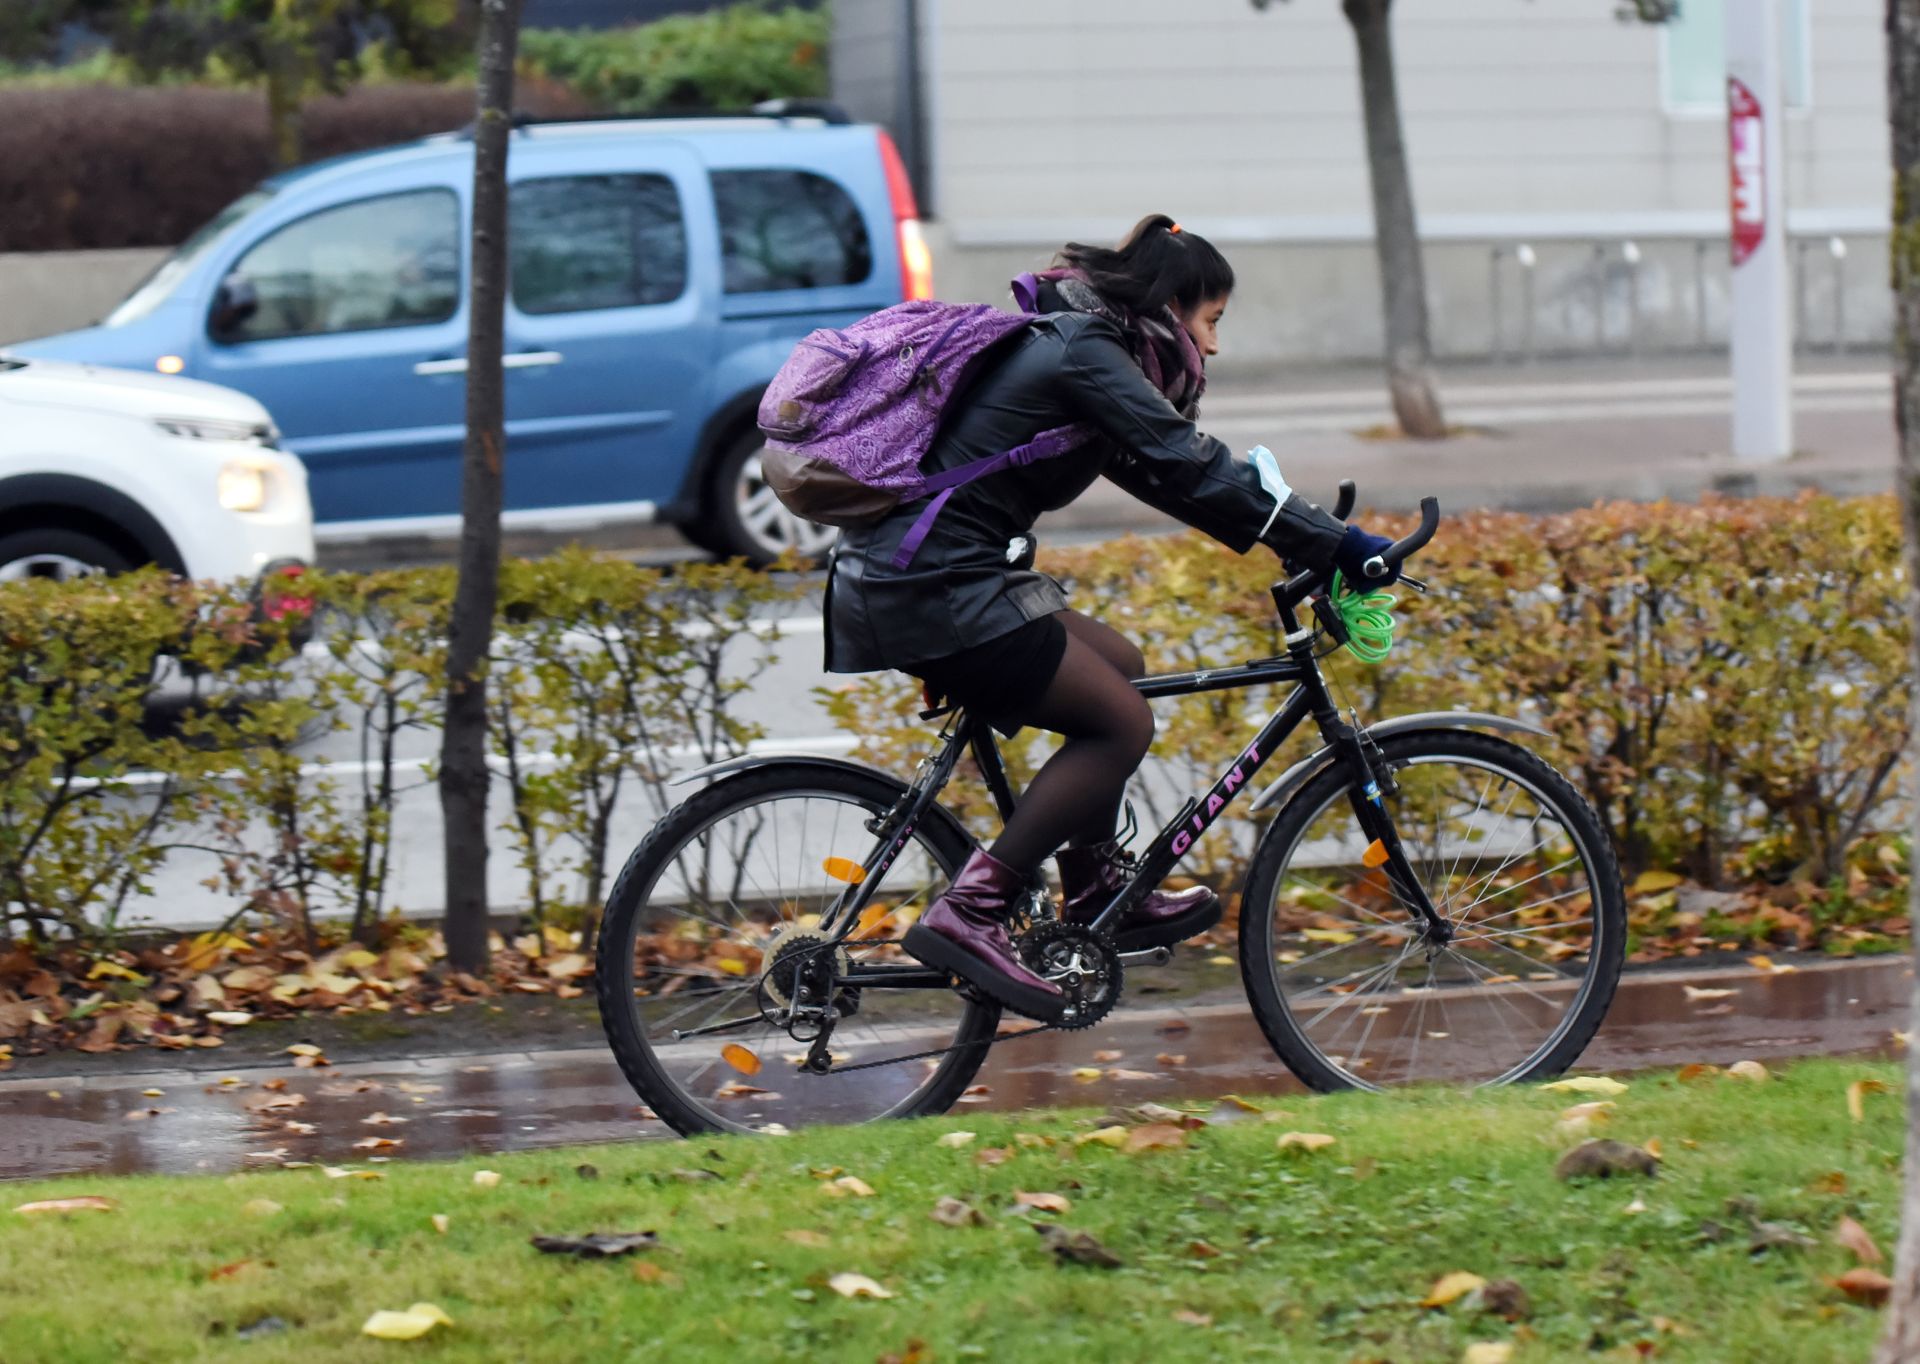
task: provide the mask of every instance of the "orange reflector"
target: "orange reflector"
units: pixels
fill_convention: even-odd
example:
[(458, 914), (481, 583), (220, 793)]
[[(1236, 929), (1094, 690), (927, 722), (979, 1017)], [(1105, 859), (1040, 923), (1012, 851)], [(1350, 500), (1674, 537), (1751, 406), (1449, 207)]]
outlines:
[(1364, 867), (1371, 869), (1377, 868), (1385, 864), (1388, 859), (1388, 854), (1381, 840), (1376, 839), (1368, 847), (1363, 854), (1361, 860)]
[(721, 1055), (728, 1064), (742, 1074), (750, 1076), (757, 1074), (761, 1068), (761, 1062), (753, 1051), (736, 1043), (730, 1043), (722, 1048)]
[(837, 880), (850, 884), (857, 885), (864, 881), (866, 872), (863, 866), (848, 859), (837, 857), (830, 857), (823, 862), (823, 869), (827, 875)]

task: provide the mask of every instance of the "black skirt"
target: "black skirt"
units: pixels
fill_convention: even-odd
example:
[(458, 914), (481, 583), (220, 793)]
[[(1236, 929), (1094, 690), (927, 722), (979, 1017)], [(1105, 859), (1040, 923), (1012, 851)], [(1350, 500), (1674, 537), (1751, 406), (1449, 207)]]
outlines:
[(1048, 614), (979, 644), (942, 657), (905, 666), (902, 670), (922, 680), (934, 697), (959, 705), (989, 720), (995, 728), (1011, 738), (1025, 723), (1017, 717), (1046, 690), (1058, 669), (1067, 645), (1067, 631), (1056, 614)]

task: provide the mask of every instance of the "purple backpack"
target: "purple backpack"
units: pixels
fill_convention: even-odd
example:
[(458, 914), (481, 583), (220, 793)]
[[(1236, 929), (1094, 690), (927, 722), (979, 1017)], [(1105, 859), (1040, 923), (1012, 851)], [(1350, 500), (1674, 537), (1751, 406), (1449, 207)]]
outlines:
[(1067, 453), (1092, 435), (1083, 423), (1049, 429), (1016, 449), (928, 477), (920, 469), (949, 403), (973, 374), (976, 362), (999, 342), (1035, 323), (1035, 315), (1008, 313), (992, 306), (911, 301), (883, 310), (844, 329), (817, 329), (801, 340), (770, 385), (758, 408), (758, 423), (768, 442), (762, 456), (763, 477), (787, 509), (812, 521), (843, 527), (870, 524), (903, 502), (934, 498), (906, 536), (892, 563), (906, 568), (955, 488), (994, 472)]

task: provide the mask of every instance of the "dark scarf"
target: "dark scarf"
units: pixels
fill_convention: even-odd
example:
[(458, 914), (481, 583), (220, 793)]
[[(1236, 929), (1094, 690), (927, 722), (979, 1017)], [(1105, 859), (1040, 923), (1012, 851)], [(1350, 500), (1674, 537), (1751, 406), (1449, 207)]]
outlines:
[(1199, 400), (1205, 389), (1204, 363), (1189, 333), (1169, 306), (1153, 316), (1136, 315), (1098, 293), (1078, 270), (1054, 268), (1033, 277), (1043, 286), (1039, 292), (1039, 311), (1086, 311), (1106, 318), (1119, 326), (1129, 339), (1133, 357), (1149, 381), (1190, 421), (1197, 416)]

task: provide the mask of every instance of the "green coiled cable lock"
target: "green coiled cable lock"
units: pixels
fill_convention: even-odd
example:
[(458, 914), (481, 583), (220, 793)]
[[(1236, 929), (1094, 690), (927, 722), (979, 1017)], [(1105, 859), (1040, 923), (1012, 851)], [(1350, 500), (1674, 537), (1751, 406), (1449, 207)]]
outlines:
[(1344, 591), (1343, 575), (1336, 569), (1331, 582), (1328, 598), (1340, 618), (1348, 636), (1346, 647), (1362, 662), (1379, 663), (1388, 657), (1393, 644), (1394, 620), (1390, 609), (1396, 599), (1392, 594), (1382, 591)]

